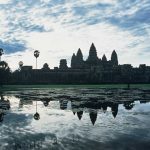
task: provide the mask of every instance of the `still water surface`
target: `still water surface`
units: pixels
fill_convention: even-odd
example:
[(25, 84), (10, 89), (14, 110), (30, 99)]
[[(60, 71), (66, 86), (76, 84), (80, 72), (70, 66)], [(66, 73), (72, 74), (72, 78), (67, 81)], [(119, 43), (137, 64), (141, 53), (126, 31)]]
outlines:
[(0, 93), (0, 150), (22, 149), (26, 150), (31, 149), (40, 149), (72, 150), (104, 150), (102, 149), (111, 150), (150, 150), (150, 90), (142, 89), (86, 89), (69, 88), (61, 89), (56, 89), (26, 89), (18, 91), (6, 91)]

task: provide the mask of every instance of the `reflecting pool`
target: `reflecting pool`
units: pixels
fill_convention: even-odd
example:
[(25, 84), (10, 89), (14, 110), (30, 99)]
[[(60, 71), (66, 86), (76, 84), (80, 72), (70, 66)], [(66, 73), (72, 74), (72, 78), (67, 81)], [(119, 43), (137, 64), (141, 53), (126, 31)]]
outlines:
[(74, 88), (38, 89), (23, 89), (19, 91), (5, 91), (0, 93), (0, 150), (19, 149), (23, 150), (34, 149), (47, 150), (51, 149), (58, 150), (99, 150), (103, 149), (110, 150), (150, 150), (150, 90), (142, 89), (93, 89), (87, 88), (80, 89)]

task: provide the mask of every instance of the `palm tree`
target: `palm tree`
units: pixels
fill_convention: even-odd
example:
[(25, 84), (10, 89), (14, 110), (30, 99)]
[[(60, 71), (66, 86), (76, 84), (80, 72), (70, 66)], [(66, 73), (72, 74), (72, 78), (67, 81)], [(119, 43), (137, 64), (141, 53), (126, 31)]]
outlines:
[(37, 59), (39, 56), (40, 52), (37, 50), (34, 51), (34, 55), (36, 58), (36, 70), (37, 68)]
[(36, 113), (34, 114), (34, 118), (35, 120), (39, 120), (40, 119), (40, 115), (37, 111), (37, 100), (36, 102)]
[(3, 50), (4, 49), (0, 48), (0, 63), (1, 61), (1, 57), (4, 53), (3, 54)]
[[(34, 118), (35, 120), (39, 120), (40, 119), (40, 115), (37, 111), (37, 100), (36, 102), (36, 113), (34, 114)], [(35, 50), (34, 53), (34, 55), (36, 59), (36, 70), (37, 68), (37, 59), (39, 56), (40, 52), (37, 50)]]

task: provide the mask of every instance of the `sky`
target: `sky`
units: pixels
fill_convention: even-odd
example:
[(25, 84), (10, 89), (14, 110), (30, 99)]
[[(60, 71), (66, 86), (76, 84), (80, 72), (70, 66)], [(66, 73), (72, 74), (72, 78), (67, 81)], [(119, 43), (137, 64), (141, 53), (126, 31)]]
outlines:
[(87, 59), (90, 47), (93, 41), (97, 50), (98, 57), (101, 58), (104, 53), (109, 61), (110, 59), (112, 51), (115, 49), (118, 55), (119, 64), (131, 64), (135, 67), (137, 67), (141, 64), (146, 64), (150, 66), (150, 0), (0, 0), (0, 48), (3, 48), (5, 53), (1, 59), (7, 61), (12, 70), (18, 69), (18, 65), (19, 61), (23, 61), (24, 65), (32, 65), (35, 69), (35, 59), (33, 54), (34, 50), (40, 50), (40, 55), (38, 59), (38, 68), (42, 67), (44, 63), (48, 63), (51, 69), (56, 66), (59, 66), (59, 59), (67, 59), (68, 65), (69, 67), (72, 55), (72, 54), (77, 52), (78, 48), (81, 48), (85, 60)]

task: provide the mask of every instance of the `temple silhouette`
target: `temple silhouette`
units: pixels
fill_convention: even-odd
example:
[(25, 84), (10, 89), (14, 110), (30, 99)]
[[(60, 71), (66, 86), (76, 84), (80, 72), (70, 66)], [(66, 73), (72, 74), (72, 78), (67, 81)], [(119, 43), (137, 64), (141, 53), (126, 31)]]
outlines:
[[(71, 68), (74, 69), (97, 69), (101, 70), (106, 69), (110, 69), (115, 67), (118, 66), (118, 57), (116, 52), (114, 51), (116, 50), (113, 51), (111, 56), (111, 60), (107, 61), (107, 59), (105, 55), (105, 53), (102, 58), (103, 59), (98, 58), (96, 49), (93, 43), (92, 44), (89, 51), (89, 55), (86, 61), (83, 60), (83, 55), (81, 49), (79, 48), (76, 55), (74, 53), (71, 60)], [(60, 70), (61, 68), (63, 69), (67, 68), (66, 64), (66, 60), (61, 60), (60, 63)]]
[(134, 67), (130, 64), (126, 64), (120, 65), (118, 61), (118, 57), (116, 52), (114, 49), (111, 55), (111, 59), (109, 60), (106, 58), (105, 53), (102, 58), (98, 58), (97, 53), (97, 51), (95, 46), (92, 42), (90, 49), (89, 50), (89, 55), (87, 59), (85, 60), (83, 59), (83, 55), (81, 50), (80, 47), (75, 55), (75, 53), (72, 55), (70, 68), (68, 67), (66, 59), (61, 59), (60, 62), (59, 67), (54, 67), (54, 69), (50, 69), (48, 64), (46, 62), (41, 69), (33, 69), (32, 66), (25, 66), (21, 65), (19, 69), (14, 72), (13, 71), (12, 77), (10, 81), (9, 80), (10, 84), (49, 84), (53, 83), (58, 84), (90, 84), (111, 83), (150, 83), (150, 66), (147, 66), (144, 64), (139, 65), (139, 67)]
[[(131, 110), (134, 106), (134, 100), (129, 100), (121, 102), (116, 102), (100, 101), (94, 100), (96, 101), (84, 101), (65, 99), (67, 100), (61, 99), (60, 98), (59, 103), (60, 106), (59, 106), (61, 110), (65, 110), (70, 109), (73, 113), (73, 115), (76, 115), (79, 120), (81, 120), (84, 114), (88, 114), (92, 124), (94, 125), (97, 119), (98, 114), (100, 114), (108, 112), (108, 110), (106, 109), (110, 108), (111, 110), (109, 111), (110, 115), (111, 113), (114, 119), (115, 118), (117, 117), (119, 105), (123, 104), (124, 108), (127, 110)], [(0, 123), (3, 122), (4, 118), (4, 117), (9, 109), (10, 109), (10, 101), (5, 99), (4, 99), (3, 95), (0, 95)], [(24, 106), (31, 105), (31, 106), (35, 104), (32, 103), (36, 101), (36, 100), (31, 100), (30, 95), (28, 98), (28, 96), (21, 95), (19, 96), (14, 96), (20, 99), (19, 102), (19, 108), (23, 108)], [(49, 109), (51, 109), (47, 106), (51, 105), (51, 101), (55, 102), (54, 101), (53, 99), (52, 101), (51, 98), (44, 98), (37, 100), (39, 101), (43, 102), (43, 105)], [(143, 101), (143, 100), (139, 102), (142, 103), (146, 103), (150, 101)], [(72, 107), (68, 108), (68, 103), (71, 102), (71, 106)], [(56, 100), (55, 101), (56, 102), (59, 100)], [(106, 117), (105, 115), (104, 117)], [(38, 118), (37, 120), (39, 120)]]
[[(76, 116), (76, 119), (81, 120), (87, 115), (91, 121), (92, 124), (94, 125), (97, 119), (100, 114), (103, 114), (103, 117), (107, 117), (108, 112), (112, 117), (112, 118), (116, 118), (118, 114), (119, 110), (119, 106), (123, 106), (125, 110), (132, 110), (138, 101), (138, 103), (149, 103), (150, 101), (150, 91), (149, 89), (145, 90), (144, 89), (140, 90), (134, 89), (130, 90), (126, 89), (99, 89), (95, 90), (91, 89), (78, 90), (76, 91), (69, 89), (68, 89), (63, 91), (57, 90), (52, 91), (54, 90), (43, 91), (33, 90), (29, 91), (11, 92), (7, 95), (7, 93), (0, 92), (0, 123), (4, 121), (6, 115), (11, 107), (11, 98), (13, 94), (18, 100), (18, 108), (21, 109), (24, 107), (29, 106), (33, 109), (35, 114), (39, 114), (33, 119), (39, 120), (40, 118), (40, 114), (39, 105), (37, 105), (37, 102), (42, 102), (42, 104), (40, 104), (40, 109), (46, 107), (47, 110), (50, 110), (52, 105), (53, 106), (57, 108), (57, 109), (70, 111), (72, 114)], [(36, 103), (36, 108), (35, 106)]]

